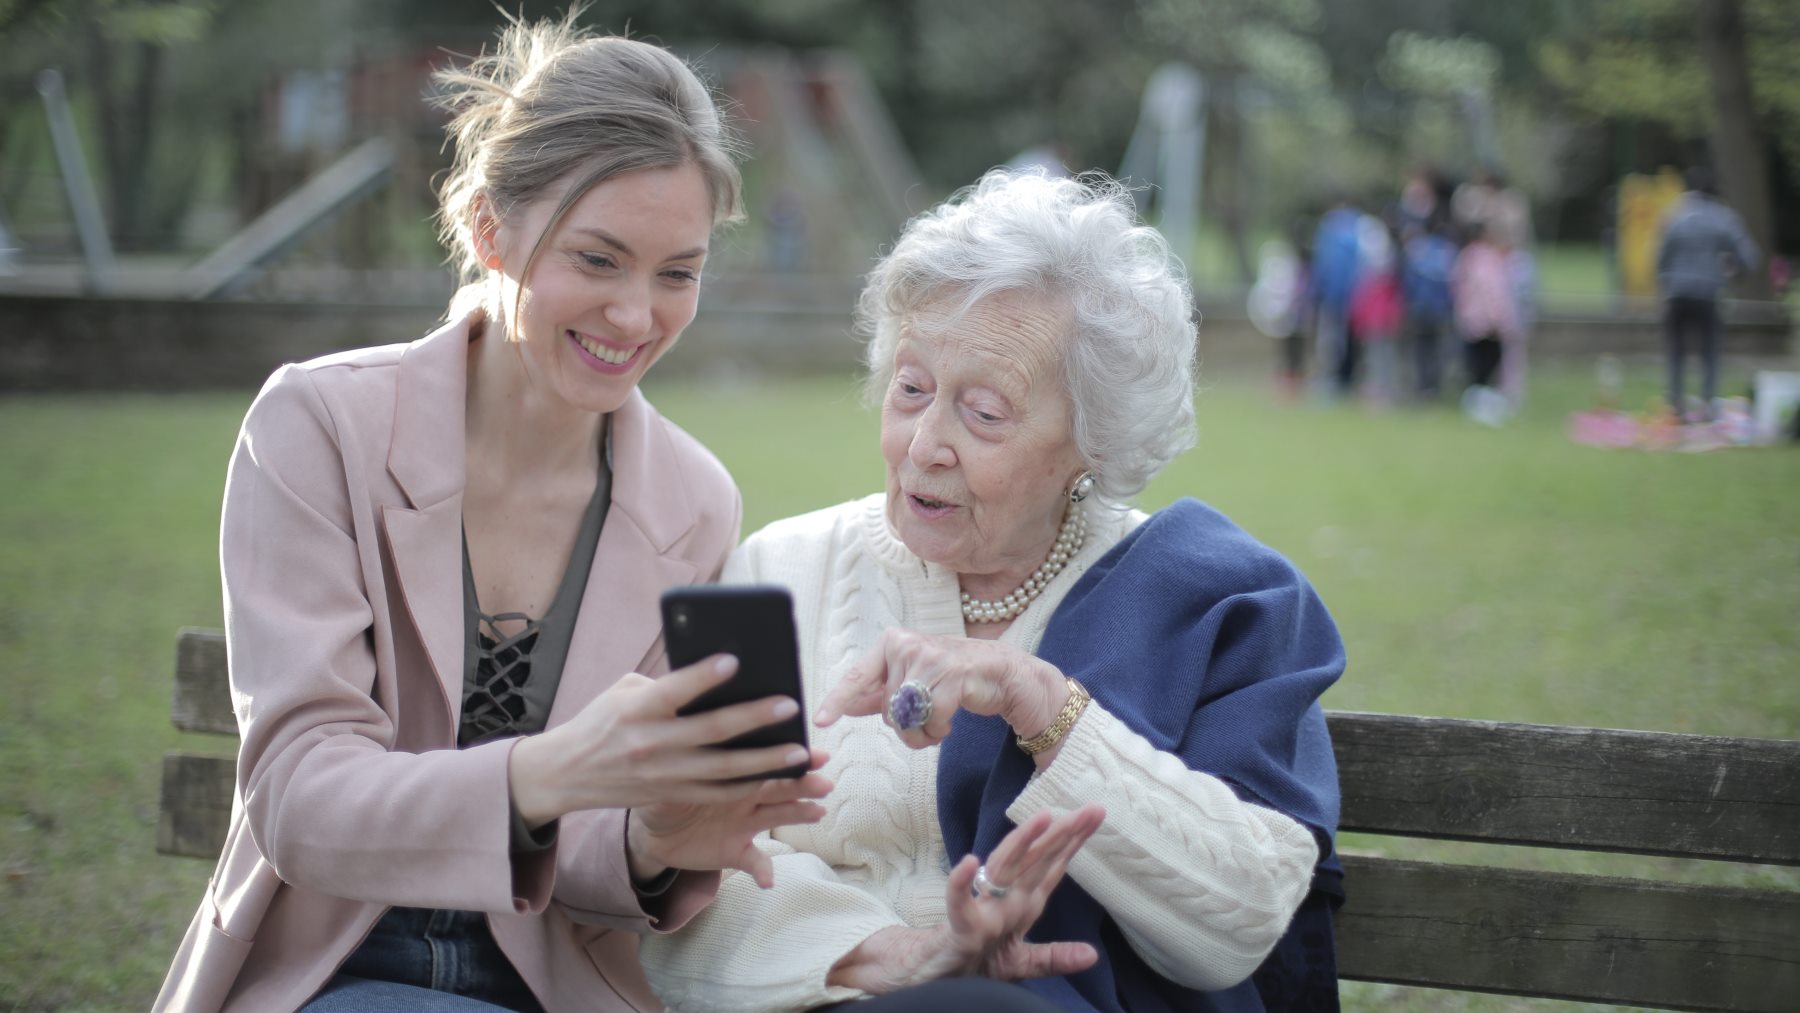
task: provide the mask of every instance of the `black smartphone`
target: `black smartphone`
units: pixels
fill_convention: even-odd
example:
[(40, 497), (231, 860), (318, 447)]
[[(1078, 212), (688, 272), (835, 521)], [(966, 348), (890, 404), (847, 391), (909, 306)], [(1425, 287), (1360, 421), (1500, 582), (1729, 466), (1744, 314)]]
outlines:
[[(792, 599), (787, 589), (774, 585), (707, 585), (670, 588), (660, 597), (666, 646), (671, 669), (687, 666), (720, 652), (736, 656), (740, 668), (729, 680), (702, 694), (678, 712), (685, 715), (777, 695), (787, 695), (801, 705), (798, 713), (783, 721), (755, 729), (722, 743), (726, 747), (757, 747), (789, 743), (808, 744)], [(756, 776), (797, 778), (807, 773), (806, 763)]]

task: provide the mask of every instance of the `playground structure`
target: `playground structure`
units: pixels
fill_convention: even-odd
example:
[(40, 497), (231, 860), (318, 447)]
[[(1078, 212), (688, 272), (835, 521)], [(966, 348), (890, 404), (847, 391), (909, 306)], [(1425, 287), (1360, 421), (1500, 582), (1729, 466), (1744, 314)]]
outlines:
[[(276, 85), (277, 119), (270, 132), (293, 135), (345, 132), (309, 130), (308, 121), (359, 119), (377, 131), (304, 178), (196, 262), (180, 267), (134, 263), (115, 256), (58, 72), (47, 69), (39, 80), (62, 183), (82, 252), (80, 265), (19, 260), (4, 287), (16, 292), (164, 299), (266, 299), (257, 282), (314, 233), (340, 219), (369, 214), (368, 203), (400, 179), (429, 177), (439, 122), (417, 95), (429, 86), (429, 62), (404, 57), (385, 67), (361, 68), (357, 80), (331, 89), (312, 88), (314, 74), (293, 83), (294, 100)], [(937, 199), (925, 190), (897, 129), (860, 64), (845, 52), (796, 53), (773, 49), (708, 54), (709, 69), (718, 74), (739, 114), (738, 124), (758, 156), (748, 170), (750, 185), (761, 192), (746, 234), (763, 248), (748, 256), (728, 243), (724, 248), (736, 271), (832, 272), (894, 235), (907, 218)], [(381, 112), (332, 108), (353, 96)], [(426, 268), (416, 273), (444, 277), (442, 270)], [(312, 272), (330, 282), (336, 271)], [(396, 109), (411, 109), (410, 117), (393, 115)]]

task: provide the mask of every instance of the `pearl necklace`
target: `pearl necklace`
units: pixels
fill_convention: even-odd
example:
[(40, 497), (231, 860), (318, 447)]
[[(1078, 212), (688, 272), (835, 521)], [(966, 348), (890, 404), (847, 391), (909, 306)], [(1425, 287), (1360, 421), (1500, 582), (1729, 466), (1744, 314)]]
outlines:
[(1043, 591), (1049, 582), (1063, 570), (1069, 560), (1079, 552), (1085, 539), (1085, 516), (1080, 504), (1072, 501), (1067, 511), (1057, 538), (1047, 558), (1020, 587), (998, 600), (988, 601), (974, 599), (965, 591), (961, 596), (961, 606), (965, 622), (980, 623), (993, 623), (1009, 621), (1023, 612)]

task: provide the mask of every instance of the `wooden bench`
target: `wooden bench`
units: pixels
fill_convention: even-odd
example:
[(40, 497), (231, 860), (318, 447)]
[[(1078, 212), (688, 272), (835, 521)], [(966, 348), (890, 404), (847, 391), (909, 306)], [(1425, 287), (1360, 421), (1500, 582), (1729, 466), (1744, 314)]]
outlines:
[[(1344, 979), (1679, 1009), (1800, 1010), (1800, 893), (1398, 859), (1344, 847), (1348, 900), (1337, 921), (1340, 974)], [(1800, 866), (1800, 741), (1765, 740), (1341, 712), (1329, 713), (1343, 791), (1342, 831), (1385, 835), (1387, 852), (1405, 850), (1407, 837)], [(168, 854), (217, 857), (232, 805), (234, 758), (173, 752), (164, 758), (158, 849)], [(234, 735), (221, 634), (185, 629), (180, 634), (172, 716), (177, 728)]]

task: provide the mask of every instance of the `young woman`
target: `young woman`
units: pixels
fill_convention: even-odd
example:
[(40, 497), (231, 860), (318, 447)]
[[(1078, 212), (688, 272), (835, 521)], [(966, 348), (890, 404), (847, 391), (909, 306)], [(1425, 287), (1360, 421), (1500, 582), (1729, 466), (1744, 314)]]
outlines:
[(827, 784), (817, 772), (797, 780), (732, 780), (824, 756), (708, 747), (794, 712), (796, 702), (776, 697), (684, 719), (676, 710), (734, 669), (724, 656), (664, 675), (657, 597), (665, 587), (715, 578), (739, 535), (739, 495), (717, 460), (648, 405), (636, 385), (692, 320), (713, 226), (738, 214), (739, 178), (707, 89), (680, 60), (653, 45), (586, 35), (568, 21), (508, 27), (495, 54), (441, 75), (456, 163), (441, 192), (443, 231), (466, 280), (442, 329), (414, 343), (335, 355), (277, 371), (250, 408), (229, 470), (221, 529), (230, 676), (242, 738), (234, 819), (219, 866), (164, 984), (159, 1009), (645, 1009), (655, 1004), (636, 962), (637, 934), (673, 931), (713, 899), (721, 869), (741, 868), (767, 887), (773, 868), (750, 839), (775, 825), (816, 820)]

